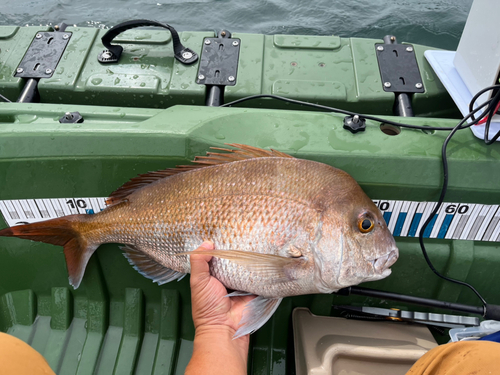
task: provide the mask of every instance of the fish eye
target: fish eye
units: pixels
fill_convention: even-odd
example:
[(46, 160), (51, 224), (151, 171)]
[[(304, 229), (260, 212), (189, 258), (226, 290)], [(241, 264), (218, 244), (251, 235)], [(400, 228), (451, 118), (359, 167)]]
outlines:
[(371, 231), (374, 227), (374, 222), (371, 220), (367, 218), (365, 218), (360, 220), (359, 219), (358, 226), (359, 230), (363, 233), (367, 233)]

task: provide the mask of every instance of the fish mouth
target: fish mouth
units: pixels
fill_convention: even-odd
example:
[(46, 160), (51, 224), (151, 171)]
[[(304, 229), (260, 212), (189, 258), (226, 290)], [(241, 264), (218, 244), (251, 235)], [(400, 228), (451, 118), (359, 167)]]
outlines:
[(376, 273), (383, 274), (387, 273), (387, 270), (389, 275), (390, 273), (389, 267), (390, 267), (397, 261), (398, 257), (398, 251), (396, 248), (385, 255), (376, 259), (372, 260), (372, 265)]

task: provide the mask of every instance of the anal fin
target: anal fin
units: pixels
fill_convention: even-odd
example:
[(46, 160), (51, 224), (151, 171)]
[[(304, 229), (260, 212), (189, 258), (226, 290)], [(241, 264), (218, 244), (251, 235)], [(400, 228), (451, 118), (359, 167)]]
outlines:
[(180, 279), (185, 276), (185, 274), (165, 267), (149, 257), (148, 255), (131, 245), (127, 245), (120, 248), (125, 252), (124, 255), (129, 262), (140, 274), (158, 284), (162, 285), (171, 281)]
[(233, 292), (228, 294), (225, 296), (223, 297), (237, 297), (253, 295), (253, 293), (246, 292), (240, 291), (233, 291)]
[(269, 320), (276, 310), (281, 302), (283, 298), (267, 298), (260, 296), (249, 302), (244, 308), (242, 317), (239, 324), (239, 327), (234, 336), (233, 339), (235, 339), (254, 332), (264, 325)]

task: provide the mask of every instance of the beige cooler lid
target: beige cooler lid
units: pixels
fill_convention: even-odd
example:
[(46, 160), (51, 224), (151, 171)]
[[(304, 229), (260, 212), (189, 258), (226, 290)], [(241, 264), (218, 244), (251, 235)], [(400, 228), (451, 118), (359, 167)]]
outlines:
[(293, 322), (296, 370), (297, 375), (380, 375), (404, 375), (419, 358), (429, 350), (437, 345), (432, 335), (426, 327), (398, 322), (376, 322), (356, 320), (350, 320), (342, 318), (317, 316), (313, 314), (306, 308), (296, 308), (293, 312), (292, 318)]

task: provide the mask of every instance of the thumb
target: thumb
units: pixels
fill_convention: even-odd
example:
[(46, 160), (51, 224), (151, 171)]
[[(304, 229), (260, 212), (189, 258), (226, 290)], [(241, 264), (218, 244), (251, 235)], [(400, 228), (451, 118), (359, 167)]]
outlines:
[[(212, 256), (199, 254), (190, 255), (191, 273), (191, 279), (190, 277), (192, 287), (196, 285), (201, 281), (205, 279), (209, 279), (210, 275), (209, 270), (209, 266), (208, 262), (211, 260)], [(214, 244), (210, 241), (204, 241), (197, 250), (199, 251), (208, 250), (214, 250)]]

